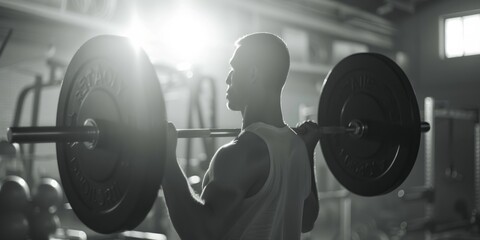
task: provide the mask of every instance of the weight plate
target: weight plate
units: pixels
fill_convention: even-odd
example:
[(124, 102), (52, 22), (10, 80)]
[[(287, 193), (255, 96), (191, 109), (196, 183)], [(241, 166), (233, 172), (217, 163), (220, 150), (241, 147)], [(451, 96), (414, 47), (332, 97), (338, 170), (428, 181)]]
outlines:
[(142, 221), (150, 209), (157, 196), (163, 174), (165, 148), (166, 144), (166, 122), (165, 105), (160, 85), (153, 67), (143, 50), (135, 46), (126, 38), (114, 36), (98, 36), (86, 42), (75, 54), (67, 69), (60, 93), (57, 115), (57, 127), (83, 126), (86, 119), (93, 119), (98, 125), (100, 132), (100, 138), (94, 150), (87, 144), (77, 142), (61, 143), (56, 144), (60, 176), (65, 193), (72, 208), (81, 221), (90, 228), (101, 233), (117, 232), (134, 228)]
[(403, 182), (409, 174), (415, 162), (418, 152), (420, 141), (420, 116), (415, 94), (409, 80), (397, 64), (383, 55), (372, 53), (362, 53), (349, 56), (338, 63), (327, 76), (322, 87), (318, 110), (318, 120), (319, 126), (343, 126), (347, 127), (350, 122), (358, 120), (367, 125), (367, 132), (362, 136), (347, 134), (325, 134), (320, 137), (320, 144), (324, 157), (329, 168), (338, 181), (346, 188), (353, 193), (364, 196), (372, 196), (385, 194), (393, 190)]

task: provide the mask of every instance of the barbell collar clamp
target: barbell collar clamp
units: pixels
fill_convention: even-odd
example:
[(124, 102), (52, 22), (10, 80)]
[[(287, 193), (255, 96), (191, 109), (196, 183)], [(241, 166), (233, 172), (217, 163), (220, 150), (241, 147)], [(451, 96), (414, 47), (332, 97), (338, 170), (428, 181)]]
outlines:
[(346, 129), (350, 136), (357, 138), (360, 138), (366, 134), (368, 130), (368, 125), (364, 124), (362, 121), (355, 119), (349, 123), (347, 128)]
[(84, 123), (84, 127), (93, 127), (95, 132), (94, 136), (93, 137), (90, 141), (84, 141), (83, 143), (87, 149), (91, 150), (95, 149), (99, 141), (100, 131), (97, 124), (93, 119), (89, 118), (90, 119), (86, 119)]
[(426, 132), (430, 131), (431, 127), (429, 123), (427, 122), (421, 122), (420, 125), (420, 131), (422, 132)]

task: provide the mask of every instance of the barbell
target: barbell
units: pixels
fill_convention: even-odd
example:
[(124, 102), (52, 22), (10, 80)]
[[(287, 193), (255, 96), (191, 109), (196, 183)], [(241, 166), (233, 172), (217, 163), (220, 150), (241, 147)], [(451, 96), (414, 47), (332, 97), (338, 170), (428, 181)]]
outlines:
[[(12, 127), (7, 130), (9, 142), (26, 143), (55, 142), (60, 176), (64, 191), (72, 208), (81, 221), (94, 230), (101, 233), (111, 233), (135, 228), (145, 217), (156, 198), (163, 176), (167, 139), (166, 128), (167, 124), (164, 98), (156, 73), (145, 52), (123, 37), (103, 35), (90, 39), (76, 52), (68, 67), (61, 87), (57, 111), (56, 126), (44, 127)], [(339, 62), (330, 72), (323, 83), (318, 108), (318, 128), (321, 148), (326, 162), (333, 174), (344, 187), (357, 195), (372, 196), (388, 193), (400, 185), (409, 174), (416, 159), (420, 142), (420, 133), (430, 130), (429, 124), (421, 121), (416, 97), (408, 79), (401, 69), (390, 58), (374, 53), (353, 54)], [(178, 138), (238, 136), (240, 129), (178, 129)]]

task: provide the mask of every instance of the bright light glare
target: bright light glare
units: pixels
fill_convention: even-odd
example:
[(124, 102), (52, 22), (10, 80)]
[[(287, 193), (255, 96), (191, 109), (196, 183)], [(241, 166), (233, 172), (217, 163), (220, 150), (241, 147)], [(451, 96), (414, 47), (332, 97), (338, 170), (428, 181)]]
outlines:
[(456, 18), (450, 18), (445, 20), (445, 53), (448, 58), (454, 57), (458, 57), (463, 55), (463, 26), (461, 16)]
[(141, 15), (133, 15), (127, 28), (124, 35), (130, 38), (135, 45), (140, 46), (147, 52), (152, 61), (169, 62), (182, 69), (189, 68), (205, 59), (207, 53), (209, 53), (218, 41), (214, 35), (213, 26), (210, 20), (206, 18), (207, 14), (202, 15), (199, 9), (181, 5), (172, 10), (169, 15), (162, 15), (158, 17), (157, 21), (147, 21), (140, 19)]
[(200, 60), (207, 53), (207, 48), (213, 46), (215, 40), (213, 36), (212, 26), (208, 20), (191, 9), (186, 7), (180, 7), (164, 25), (164, 34), (162, 34), (162, 38), (165, 45), (182, 64), (196, 62)]
[(464, 35), (464, 51), (465, 55), (469, 55), (480, 54), (480, 14), (475, 14), (477, 15), (472, 15), (463, 17)]
[(142, 47), (146, 45), (147, 43), (148, 38), (147, 33), (148, 32), (145, 27), (136, 14), (134, 14), (126, 31), (124, 35), (130, 39), (135, 47)]

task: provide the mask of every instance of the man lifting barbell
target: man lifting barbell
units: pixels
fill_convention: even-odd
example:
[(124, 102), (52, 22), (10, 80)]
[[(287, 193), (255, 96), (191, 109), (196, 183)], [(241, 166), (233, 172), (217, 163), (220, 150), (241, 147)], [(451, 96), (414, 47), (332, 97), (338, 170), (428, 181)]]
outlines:
[[(189, 238), (236, 236), (259, 233), (263, 229), (269, 237), (297, 238), (300, 230), (310, 230), (318, 212), (313, 167), (313, 151), (318, 139), (328, 167), (337, 180), (349, 191), (362, 196), (374, 196), (388, 193), (398, 187), (408, 176), (417, 157), (421, 132), (429, 131), (429, 124), (421, 121), (415, 94), (409, 80), (397, 64), (385, 56), (374, 53), (361, 53), (348, 56), (337, 64), (323, 81), (318, 108), (318, 125), (310, 122), (293, 129), (297, 136), (283, 122), (280, 106), (280, 94), (288, 69), (288, 52), (282, 41), (270, 34), (252, 34), (240, 41), (231, 63), (232, 70), (228, 78), (228, 105), (232, 110), (241, 111), (243, 116), (243, 129), (177, 129), (167, 123), (163, 94), (154, 68), (143, 50), (124, 37), (104, 35), (89, 39), (75, 54), (68, 66), (60, 91), (58, 103), (56, 126), (44, 127), (11, 127), (7, 134), (10, 142), (24, 143), (55, 142), (60, 176), (65, 194), (74, 212), (85, 225), (99, 233), (114, 233), (135, 228), (145, 217), (154, 203), (163, 180), (173, 222), (181, 234)], [(176, 134), (177, 138), (237, 136), (233, 142), (221, 148), (214, 158), (204, 180), (204, 190), (199, 200), (194, 198), (175, 159)], [(259, 227), (264, 222), (272, 226)], [(283, 169), (287, 172), (278, 174)]]
[[(180, 237), (186, 239), (300, 239), (300, 233), (311, 230), (318, 214), (318, 201), (313, 166), (313, 152), (318, 139), (315, 131), (302, 131), (305, 141), (311, 140), (308, 144), (309, 150), (300, 137), (284, 123), (280, 101), (281, 94), (288, 72), (290, 59), (287, 47), (281, 39), (274, 35), (266, 33), (255, 33), (244, 37), (237, 41), (237, 48), (230, 62), (231, 69), (227, 78), (227, 107), (233, 111), (240, 111), (243, 117), (242, 132), (231, 142), (220, 148), (213, 158), (203, 180), (203, 190), (199, 199), (193, 192), (177, 162), (175, 151), (176, 143), (176, 131), (172, 123), (168, 135), (169, 143), (167, 160), (163, 183), (164, 194), (171, 219)], [(317, 129), (306, 124), (301, 129)]]

